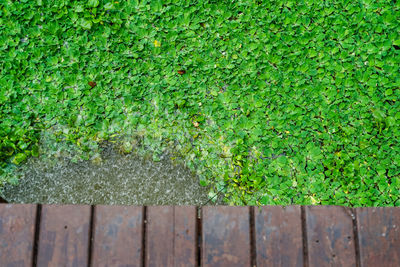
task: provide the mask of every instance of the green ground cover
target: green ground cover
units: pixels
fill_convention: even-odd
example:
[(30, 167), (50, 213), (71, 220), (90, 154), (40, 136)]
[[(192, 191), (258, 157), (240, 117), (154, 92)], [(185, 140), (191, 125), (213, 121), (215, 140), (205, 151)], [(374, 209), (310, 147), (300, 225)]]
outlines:
[(127, 151), (136, 141), (151, 150), (155, 159), (164, 150), (171, 147), (183, 157), (187, 165), (198, 173), (203, 185), (213, 185), (210, 195), (223, 191), (229, 204), (330, 204), (355, 206), (400, 205), (400, 1), (200, 1), (187, 4), (183, 1), (110, 1), (103, 0), (73, 1), (20, 0), (0, 2), (0, 143), (1, 183), (15, 182), (12, 169), (30, 156), (40, 154), (40, 137), (50, 134), (58, 141), (77, 146), (84, 158), (96, 157), (99, 142), (118, 137)]

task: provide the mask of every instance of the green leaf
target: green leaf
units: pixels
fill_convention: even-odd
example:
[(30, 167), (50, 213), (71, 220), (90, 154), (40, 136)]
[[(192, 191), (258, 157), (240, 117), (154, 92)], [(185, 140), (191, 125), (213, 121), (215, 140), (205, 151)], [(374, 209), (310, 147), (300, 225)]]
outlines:
[(113, 3), (112, 2), (108, 2), (110, 3), (106, 3), (104, 6), (105, 11), (106, 10), (110, 10), (114, 8)]
[(31, 152), (32, 156), (37, 157), (39, 156), (39, 147), (38, 145), (34, 145), (32, 148)]
[(88, 20), (84, 19), (81, 19), (80, 26), (81, 24), (82, 28), (87, 29), (85, 30), (90, 30), (92, 26), (92, 22)]
[(89, 0), (87, 5), (89, 6), (87, 7), (91, 7), (94, 8), (98, 6), (99, 4), (99, 0)]
[(385, 91), (385, 95), (388, 96), (392, 95), (393, 93), (392, 89), (388, 89)]
[(24, 161), (25, 161), (27, 157), (26, 154), (22, 153), (19, 153), (15, 155), (12, 161), (12, 163), (18, 165)]
[(379, 121), (381, 121), (385, 118), (385, 114), (382, 110), (378, 109), (372, 109), (372, 113), (374, 117), (375, 118)]
[(201, 186), (207, 186), (207, 182), (204, 180), (200, 180), (199, 182)]
[(75, 8), (75, 12), (79, 13), (84, 11), (84, 9), (82, 5), (77, 5)]

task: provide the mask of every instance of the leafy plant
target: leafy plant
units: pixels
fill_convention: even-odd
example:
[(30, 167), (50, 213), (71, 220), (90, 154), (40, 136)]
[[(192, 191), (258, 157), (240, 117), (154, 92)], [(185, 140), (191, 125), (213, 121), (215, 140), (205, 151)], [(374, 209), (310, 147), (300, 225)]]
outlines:
[(118, 136), (140, 141), (143, 146), (154, 152), (154, 158), (164, 150), (172, 147), (185, 158), (186, 165), (197, 171), (202, 185), (214, 185), (211, 194), (222, 191), (229, 204), (329, 204), (355, 206), (399, 205), (400, 175), (400, 107), (400, 3), (395, 1), (239, 1), (235, 2), (215, 1), (112, 1), (102, 0), (76, 1), (4, 1), (0, 3), (0, 160), (3, 173), (0, 184), (13, 181), (12, 169), (29, 157), (38, 155), (41, 135), (51, 132), (59, 140), (79, 147), (84, 155), (97, 149), (95, 144)]

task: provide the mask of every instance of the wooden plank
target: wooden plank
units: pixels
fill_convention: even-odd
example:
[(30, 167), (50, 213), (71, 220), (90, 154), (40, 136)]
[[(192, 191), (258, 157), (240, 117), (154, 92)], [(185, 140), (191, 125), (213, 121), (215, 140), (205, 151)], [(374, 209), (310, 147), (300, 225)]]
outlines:
[(175, 223), (174, 231), (175, 235), (174, 240), (174, 266), (197, 266), (197, 259), (196, 261), (197, 254), (197, 231), (196, 227), (197, 213), (197, 208), (193, 206), (179, 207), (174, 207), (175, 211), (174, 218), (174, 225)]
[(234, 207), (224, 206), (210, 207), (204, 207), (202, 211), (202, 257), (201, 261), (203, 266), (250, 266), (251, 262), (250, 243), (249, 212), (249, 207)]
[(36, 215), (37, 205), (0, 204), (0, 266), (32, 266), (34, 240)]
[(306, 222), (308, 257), (309, 266), (356, 266), (356, 259), (354, 238), (353, 231), (353, 214), (349, 208), (334, 206), (305, 206), (306, 216)]
[(42, 208), (38, 252), (38, 266), (87, 266), (88, 261), (89, 239), (91, 210), (91, 206), (65, 205), (43, 205)]
[(258, 267), (267, 266), (303, 266), (303, 242), (302, 233), (301, 210), (299, 206), (290, 206), (286, 207), (278, 206), (270, 206), (266, 207), (254, 207), (256, 251), (256, 264)]
[(146, 243), (146, 266), (195, 266), (196, 262), (196, 207), (175, 207), (161, 206), (147, 207), (147, 220)]
[(147, 266), (173, 266), (173, 235), (174, 231), (173, 218), (174, 220), (173, 211), (173, 207), (168, 206), (164, 207), (160, 206), (153, 207), (147, 207), (147, 215), (146, 244), (146, 249), (145, 262)]
[(142, 243), (143, 221), (143, 207), (125, 206), (96, 206), (94, 211), (93, 250), (92, 261), (94, 266), (140, 266), (142, 262)]
[(356, 208), (357, 220), (357, 225), (359, 241), (360, 263), (362, 267), (367, 266), (383, 266), (387, 267), (394, 266), (400, 266), (400, 207), (380, 207), (378, 208)]

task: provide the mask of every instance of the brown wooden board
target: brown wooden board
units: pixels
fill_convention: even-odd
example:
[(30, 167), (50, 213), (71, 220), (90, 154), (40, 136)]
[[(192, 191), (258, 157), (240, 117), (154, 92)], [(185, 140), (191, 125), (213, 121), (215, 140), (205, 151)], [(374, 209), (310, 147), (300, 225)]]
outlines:
[(93, 266), (140, 266), (142, 262), (142, 243), (143, 221), (143, 207), (125, 206), (96, 206), (94, 211), (93, 238), (93, 251), (92, 260)]
[(91, 206), (66, 205), (42, 205), (38, 253), (38, 266), (87, 266), (88, 260)]
[(36, 218), (36, 213), (37, 205), (22, 205), (0, 204), (0, 266), (32, 266), (33, 253), (35, 224)]
[(146, 250), (145, 248), (146, 256), (145, 254), (146, 260), (145, 261), (147, 266), (173, 266), (173, 249), (174, 223), (173, 225), (174, 217), (174, 207), (160, 207), (148, 207), (147, 210), (146, 241)]
[(196, 262), (196, 207), (173, 207), (163, 206), (155, 207), (147, 207), (146, 246), (146, 258), (145, 260), (146, 266), (195, 266)]
[(355, 244), (353, 230), (353, 220), (354, 216), (350, 208), (336, 206), (305, 206), (306, 218), (307, 244), (308, 252), (308, 258), (309, 266), (356, 266), (356, 261)]
[(197, 254), (197, 233), (196, 229), (197, 211), (196, 207), (192, 206), (182, 207), (174, 207), (175, 211), (174, 218), (174, 225), (175, 223), (174, 232), (175, 235), (174, 240), (174, 266), (196, 266), (197, 262), (196, 258)]
[(201, 261), (203, 266), (227, 266), (231, 267), (236, 266), (250, 266), (251, 262), (250, 247), (249, 207), (233, 207), (223, 206), (213, 207), (209, 206), (202, 209), (202, 257)]
[(383, 266), (387, 267), (394, 266), (400, 266), (400, 207), (381, 207), (379, 208), (356, 208), (360, 259), (360, 263), (362, 267), (367, 266)]
[(276, 206), (269, 206), (267, 207), (254, 207), (255, 227), (256, 259), (257, 265), (258, 267), (267, 266), (303, 266), (303, 242), (302, 233), (301, 210), (299, 206), (290, 206), (286, 207)]

